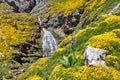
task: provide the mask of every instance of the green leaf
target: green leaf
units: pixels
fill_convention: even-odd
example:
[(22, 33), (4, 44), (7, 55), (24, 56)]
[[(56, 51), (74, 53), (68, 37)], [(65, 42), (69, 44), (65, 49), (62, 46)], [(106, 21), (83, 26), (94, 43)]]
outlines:
[(74, 61), (74, 56), (70, 55), (68, 58), (70, 65), (71, 66), (74, 64), (75, 60)]

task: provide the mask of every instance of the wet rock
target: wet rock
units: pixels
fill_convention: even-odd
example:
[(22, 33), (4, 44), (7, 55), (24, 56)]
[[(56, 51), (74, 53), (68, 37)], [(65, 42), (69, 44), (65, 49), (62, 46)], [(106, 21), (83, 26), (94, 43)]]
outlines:
[(95, 66), (98, 65), (106, 66), (105, 61), (102, 59), (106, 57), (105, 56), (106, 50), (101, 49), (92, 47), (91, 46), (87, 46), (84, 53), (84, 62), (86, 66), (95, 65)]

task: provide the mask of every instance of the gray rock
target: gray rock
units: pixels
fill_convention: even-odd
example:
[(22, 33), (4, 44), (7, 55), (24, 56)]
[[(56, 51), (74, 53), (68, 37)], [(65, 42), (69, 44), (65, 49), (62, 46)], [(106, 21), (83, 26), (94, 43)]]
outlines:
[[(42, 0), (38, 0), (37, 2), (37, 6), (35, 6), (33, 10), (31, 12), (32, 15), (40, 16), (41, 20), (41, 26), (45, 28), (51, 28), (55, 30), (62, 29), (63, 29), (62, 32), (63, 30), (65, 34), (71, 34), (73, 31), (74, 30), (73, 27), (78, 26), (76, 25), (80, 22), (81, 14), (84, 12), (85, 8), (81, 8), (77, 9), (72, 12), (68, 14), (63, 14), (62, 12), (56, 13), (53, 14), (46, 17), (41, 14), (44, 14), (49, 12), (51, 8), (46, 7), (46, 6), (49, 1), (53, 1), (51, 0), (46, 0), (46, 2), (45, 2)], [(59, 33), (60, 32), (56, 33), (59, 34)]]
[(66, 15), (62, 13), (55, 13), (50, 16), (49, 16), (46, 18), (47, 17), (43, 18), (42, 19), (42, 26), (46, 28), (52, 27), (55, 28), (60, 28), (61, 27), (66, 30), (63, 31), (67, 34), (73, 33), (71, 32), (73, 31), (72, 27), (77, 26), (77, 25), (80, 21), (81, 13), (79, 13), (79, 9), (76, 9), (76, 10), (69, 14), (66, 14)]
[(4, 0), (0, 0), (0, 3), (4, 2)]
[(27, 12), (27, 13), (31, 12), (31, 11), (36, 5), (36, 0), (5, 0), (11, 7), (12, 10), (16, 12)]
[(105, 61), (102, 59), (106, 57), (105, 56), (106, 50), (101, 49), (92, 47), (91, 46), (87, 46), (84, 53), (84, 62), (86, 66), (95, 65), (95, 66), (98, 65), (106, 66)]
[(53, 1), (51, 0), (36, 0), (36, 5), (30, 13), (34, 15), (39, 16), (41, 12), (42, 12), (46, 11), (46, 6), (49, 1)]

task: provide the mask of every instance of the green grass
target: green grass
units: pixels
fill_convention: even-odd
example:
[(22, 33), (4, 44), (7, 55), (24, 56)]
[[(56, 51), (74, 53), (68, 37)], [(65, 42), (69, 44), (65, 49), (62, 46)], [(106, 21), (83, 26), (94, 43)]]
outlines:
[[(115, 0), (107, 0), (105, 4), (103, 5), (99, 11), (97, 11), (97, 6), (91, 11), (85, 12), (82, 14), (83, 20), (81, 20), (81, 21), (78, 25), (75, 31), (72, 35), (75, 39), (76, 41), (73, 45), (69, 43), (68, 43), (65, 45), (59, 46), (63, 48), (64, 48), (64, 50), (60, 52), (54, 52), (54, 53), (44, 65), (39, 69), (34, 69), (31, 71), (27, 70), (28, 74), (23, 76), (23, 77), (16, 80), (25, 80), (26, 78), (35, 74), (40, 76), (44, 78), (45, 80), (49, 80), (49, 77), (51, 74), (56, 65), (62, 64), (60, 62), (60, 58), (61, 60), (63, 56), (68, 56), (74, 53), (77, 55), (79, 55), (79, 57), (83, 57), (83, 53), (85, 49), (85, 47), (88, 45), (84, 44), (92, 37), (98, 35), (106, 33), (104, 32), (109, 32), (115, 29), (120, 29), (120, 23), (118, 22), (112, 21), (114, 22), (109, 23), (109, 24), (105, 22), (104, 21), (105, 18), (101, 17), (101, 15), (102, 15), (109, 12), (119, 1), (120, 0), (113, 1)], [(110, 44), (112, 45), (114, 49), (112, 51), (108, 51), (108, 52), (112, 53), (110, 54), (115, 53), (114, 55), (119, 57), (117, 61), (118, 62), (120, 62), (120, 44), (113, 42)], [(83, 29), (81, 28), (83, 23), (85, 19), (89, 19), (87, 18), (96, 18), (96, 21), (90, 23), (89, 25), (85, 26), (87, 28)], [(77, 58), (77, 60), (74, 65), (75, 66), (71, 66), (74, 67), (78, 66), (82, 66), (84, 65), (83, 62), (84, 62), (83, 58)], [(120, 69), (120, 65), (119, 65), (120, 63), (114, 65), (112, 64), (108, 65), (111, 67), (113, 67), (119, 71)], [(83, 32), (82, 32), (76, 37), (74, 36), (78, 33), (78, 29), (81, 30), (83, 30)], [(116, 14), (120, 16), (119, 11), (119, 9)], [(110, 79), (105, 79), (101, 77), (101, 79), (108, 80)], [(119, 33), (117, 36), (120, 38), (120, 37)], [(96, 79), (94, 80), (98, 80), (100, 79)]]

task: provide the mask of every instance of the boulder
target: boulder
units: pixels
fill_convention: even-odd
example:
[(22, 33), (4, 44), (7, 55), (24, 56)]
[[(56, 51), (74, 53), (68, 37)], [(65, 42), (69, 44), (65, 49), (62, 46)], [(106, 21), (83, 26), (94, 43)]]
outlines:
[(36, 0), (5, 0), (11, 7), (11, 9), (15, 12), (27, 12), (28, 13), (32, 11), (32, 10), (36, 5)]
[(91, 46), (87, 46), (84, 53), (84, 63), (86, 66), (95, 65), (93, 66), (99, 65), (106, 66), (105, 61), (102, 59), (106, 57), (105, 56), (106, 50), (101, 49), (92, 47)]

